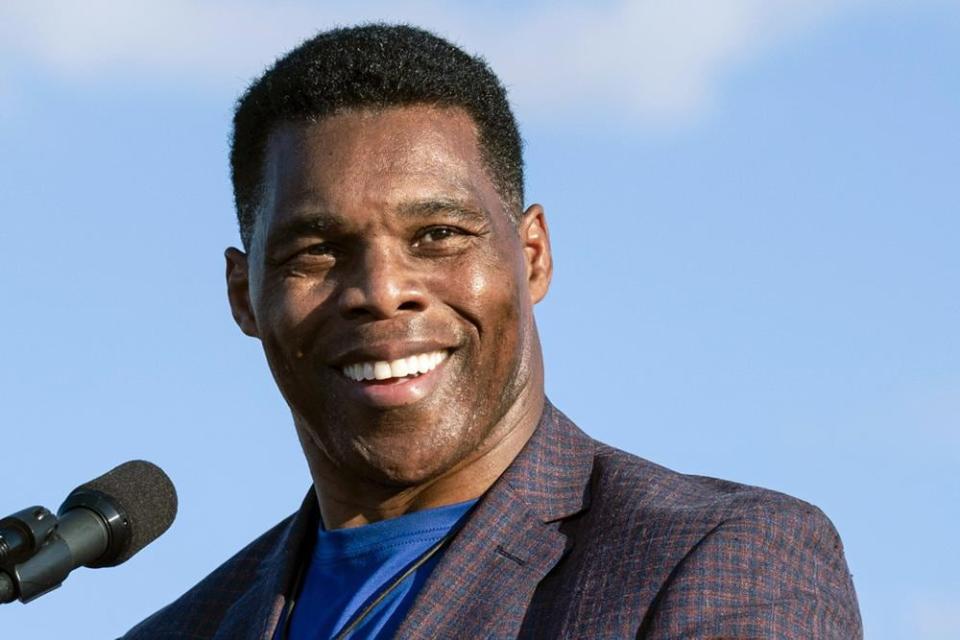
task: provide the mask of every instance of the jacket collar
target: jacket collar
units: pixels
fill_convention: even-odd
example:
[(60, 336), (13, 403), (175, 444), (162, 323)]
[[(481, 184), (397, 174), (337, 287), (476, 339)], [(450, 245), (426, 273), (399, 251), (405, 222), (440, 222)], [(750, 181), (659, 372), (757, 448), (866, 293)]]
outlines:
[(319, 521), (319, 510), (312, 486), (298, 510), (282, 530), (278, 539), (262, 559), (249, 589), (234, 603), (212, 640), (272, 640), (284, 613), (289, 594), (299, 582), (299, 572), (308, 567)]
[(498, 485), (509, 485), (514, 495), (545, 523), (567, 518), (589, 507), (589, 494), (587, 487), (592, 470), (596, 443), (579, 429), (561, 412), (545, 399), (544, 408), (537, 428), (521, 452), (488, 493), (494, 493), (503, 489)]
[(452, 541), (422, 589), (397, 633), (397, 637), (416, 639), (447, 637), (516, 637), (522, 626), (528, 606), (540, 582), (572, 547), (573, 543), (560, 529), (561, 521), (589, 507), (589, 484), (596, 444), (547, 401), (536, 430), (520, 454), (481, 499), (461, 530)]

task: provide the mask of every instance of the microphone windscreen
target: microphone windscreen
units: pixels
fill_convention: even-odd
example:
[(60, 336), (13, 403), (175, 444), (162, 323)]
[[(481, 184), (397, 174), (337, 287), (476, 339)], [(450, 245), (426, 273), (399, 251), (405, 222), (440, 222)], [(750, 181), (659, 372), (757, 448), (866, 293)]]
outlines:
[(122, 464), (103, 475), (78, 487), (75, 491), (90, 490), (105, 494), (127, 518), (130, 534), (130, 542), (104, 566), (114, 566), (124, 562), (168, 529), (176, 516), (178, 503), (176, 491), (170, 478), (157, 466), (144, 460), (134, 460)]

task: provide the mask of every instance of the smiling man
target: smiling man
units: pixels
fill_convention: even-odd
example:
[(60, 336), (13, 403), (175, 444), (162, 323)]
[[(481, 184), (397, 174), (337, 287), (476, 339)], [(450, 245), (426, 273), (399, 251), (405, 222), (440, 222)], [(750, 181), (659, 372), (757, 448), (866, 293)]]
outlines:
[(261, 340), (274, 376), (290, 407), (313, 475), (324, 524), (329, 528), (352, 527), (426, 508), (479, 497), (508, 466), (534, 430), (543, 408), (541, 361), (531, 308), (546, 292), (550, 274), (550, 256), (542, 209), (535, 205), (521, 216), (500, 195), (479, 148), (472, 117), (460, 107), (440, 104), (414, 104), (396, 107), (351, 107), (313, 122), (285, 122), (272, 129), (265, 145), (261, 213), (253, 224), (249, 256), (228, 250), (231, 304), (242, 331)]
[(855, 638), (861, 635), (856, 599), (836, 531), (818, 509), (782, 494), (714, 479), (678, 474), (590, 439), (544, 398), (543, 364), (532, 308), (547, 292), (553, 270), (544, 210), (537, 204), (524, 207), (521, 141), (502, 86), (484, 63), (429, 33), (409, 27), (374, 25), (322, 33), (286, 55), (253, 84), (237, 105), (231, 162), (243, 248), (227, 250), (227, 284), (233, 316), (243, 332), (261, 341), (274, 378), (288, 405), (314, 481), (300, 510), (233, 557), (188, 593), (129, 632), (128, 638), (598, 638)]

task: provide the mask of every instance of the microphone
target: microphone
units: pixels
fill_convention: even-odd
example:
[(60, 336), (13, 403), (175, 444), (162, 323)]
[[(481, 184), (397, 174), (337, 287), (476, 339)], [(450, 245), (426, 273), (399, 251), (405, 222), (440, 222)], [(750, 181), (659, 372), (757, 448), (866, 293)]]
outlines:
[(95, 568), (115, 566), (125, 562), (169, 528), (177, 513), (177, 495), (171, 480), (159, 467), (147, 461), (137, 460), (122, 464), (103, 475), (74, 489), (61, 506), (56, 517), (41, 507), (31, 507), (0, 520), (0, 604), (19, 599), (26, 603), (58, 587), (72, 570), (80, 566)]

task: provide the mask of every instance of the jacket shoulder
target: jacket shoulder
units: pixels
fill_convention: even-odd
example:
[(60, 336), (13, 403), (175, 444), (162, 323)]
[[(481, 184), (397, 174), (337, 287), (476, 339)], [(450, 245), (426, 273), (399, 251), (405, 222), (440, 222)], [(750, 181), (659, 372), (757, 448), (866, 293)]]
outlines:
[(743, 540), (748, 539), (767, 545), (776, 544), (795, 550), (822, 546), (833, 551), (842, 559), (842, 544), (833, 523), (818, 507), (790, 495), (764, 488), (711, 477), (683, 474), (606, 445), (599, 445), (595, 458), (590, 488), (593, 519), (614, 525), (621, 539), (642, 540), (657, 540), (661, 553), (671, 549), (682, 559), (697, 546), (721, 530), (740, 529)]
[(637, 558), (635, 569), (656, 575), (644, 627), (648, 638), (741, 637), (762, 629), (764, 637), (856, 638), (862, 635), (856, 597), (839, 536), (831, 520), (817, 506), (780, 492), (709, 477), (682, 474), (603, 444), (597, 448), (591, 482), (592, 510), (597, 522), (617, 522), (618, 538), (632, 548), (621, 550), (620, 558)]
[(823, 513), (815, 506), (792, 496), (768, 489), (706, 476), (683, 474), (610, 446), (598, 443), (591, 480), (591, 492), (600, 507), (610, 502), (615, 509), (642, 510), (645, 515), (666, 519), (691, 517), (700, 522), (721, 520), (756, 511), (777, 511), (824, 519)]

